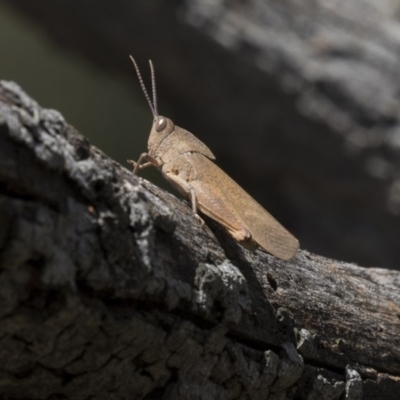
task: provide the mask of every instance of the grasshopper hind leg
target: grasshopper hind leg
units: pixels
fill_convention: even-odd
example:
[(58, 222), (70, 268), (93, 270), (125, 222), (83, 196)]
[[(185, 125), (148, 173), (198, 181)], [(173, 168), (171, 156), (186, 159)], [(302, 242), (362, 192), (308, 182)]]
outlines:
[(205, 223), (198, 213), (197, 206), (197, 200), (195, 192), (193, 188), (191, 186), (190, 189), (190, 201), (192, 206), (192, 210), (196, 218), (200, 223), (203, 228), (205, 225)]

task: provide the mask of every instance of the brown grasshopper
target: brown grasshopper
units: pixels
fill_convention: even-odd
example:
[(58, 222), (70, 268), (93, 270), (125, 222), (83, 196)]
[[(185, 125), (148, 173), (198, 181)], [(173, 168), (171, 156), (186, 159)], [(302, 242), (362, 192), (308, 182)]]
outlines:
[(177, 126), (168, 118), (158, 115), (156, 93), (154, 66), (149, 60), (151, 70), (153, 102), (151, 101), (146, 89), (138, 67), (134, 59), (130, 57), (133, 63), (142, 89), (152, 112), (154, 119), (148, 142), (148, 152), (141, 154), (137, 163), (131, 160), (127, 161), (134, 166), (133, 173), (150, 166), (154, 166), (160, 169), (165, 179), (171, 183), (182, 195), (190, 200), (194, 214), (202, 221), (198, 214), (198, 210), (215, 220), (225, 227), (235, 240), (244, 244), (256, 244), (273, 255), (284, 260), (291, 259), (296, 253), (299, 247), (299, 241), (291, 234), (233, 180), (211, 161), (216, 158), (206, 145), (189, 132)]

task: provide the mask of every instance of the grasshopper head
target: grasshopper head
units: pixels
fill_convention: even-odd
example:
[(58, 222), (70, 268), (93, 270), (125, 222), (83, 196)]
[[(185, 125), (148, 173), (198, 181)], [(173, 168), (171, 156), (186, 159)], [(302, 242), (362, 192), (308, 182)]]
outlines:
[(165, 117), (161, 116), (155, 116), (149, 138), (148, 142), (148, 146), (149, 154), (153, 156), (157, 156), (157, 151), (161, 143), (170, 133), (174, 131), (175, 127), (174, 123), (169, 119)]
[(170, 133), (174, 131), (175, 127), (174, 123), (169, 119), (165, 117), (158, 115), (157, 106), (157, 98), (156, 89), (155, 74), (153, 65), (150, 59), (149, 61), (151, 73), (152, 91), (153, 99), (151, 100), (145, 86), (139, 69), (134, 58), (130, 56), (134, 66), (143, 92), (148, 103), (154, 118), (153, 123), (148, 142), (148, 151), (151, 156), (156, 157), (158, 149), (161, 143)]

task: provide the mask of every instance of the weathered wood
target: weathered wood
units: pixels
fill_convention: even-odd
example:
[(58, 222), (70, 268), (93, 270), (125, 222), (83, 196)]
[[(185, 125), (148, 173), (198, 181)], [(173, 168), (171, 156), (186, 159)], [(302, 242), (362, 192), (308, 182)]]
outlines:
[(170, 116), (178, 125), (188, 129), (210, 146), (235, 179), (258, 199), (301, 239), (306, 248), (322, 254), (367, 265), (399, 268), (400, 250), (397, 239), (400, 235), (399, 154), (399, 49), (400, 41), (397, 5), (389, 1), (355, 0), (347, 4), (333, 0), (284, 2), (270, 1), (143, 1), (83, 2), (79, 0), (54, 1), (50, 0), (2, 0), (41, 24), (58, 46), (80, 54), (110, 72), (123, 71), (134, 77), (127, 55), (134, 54), (142, 65), (150, 58), (155, 62), (159, 84), (160, 110), (172, 109)]
[(214, 222), (207, 220), (207, 226), (202, 228), (186, 203), (133, 175), (88, 143), (57, 111), (43, 109), (15, 84), (2, 81), (0, 88), (0, 397), (16, 399), (68, 398), (194, 399), (337, 399), (346, 394), (347, 399), (397, 399), (400, 388), (400, 317), (399, 272), (367, 269), (327, 259), (302, 251), (290, 262), (283, 262), (261, 251), (249, 252), (236, 243)]

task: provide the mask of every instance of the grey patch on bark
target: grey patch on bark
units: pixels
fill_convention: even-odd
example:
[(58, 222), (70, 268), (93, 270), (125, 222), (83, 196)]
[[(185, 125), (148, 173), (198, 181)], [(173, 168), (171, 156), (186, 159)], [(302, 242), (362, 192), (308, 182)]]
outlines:
[(303, 359), (297, 351), (293, 344), (288, 342), (282, 344), (282, 350), (280, 356), (280, 360), (277, 371), (277, 378), (271, 388), (271, 392), (277, 392), (287, 388), (295, 383), (300, 377), (303, 371), (304, 365)]
[(297, 349), (303, 357), (310, 356), (311, 356), (314, 351), (314, 347), (312, 334), (307, 330), (305, 329), (296, 330)]
[(238, 268), (233, 265), (228, 259), (219, 265), (203, 264), (198, 267), (196, 271), (195, 286), (197, 288), (196, 301), (200, 312), (205, 315), (209, 315), (214, 312), (216, 303), (217, 303), (223, 308), (222, 319), (227, 322), (238, 323), (241, 319), (243, 311), (250, 312), (251, 306), (248, 295), (248, 289), (246, 280)]
[(344, 391), (345, 386), (344, 382), (340, 381), (330, 380), (324, 376), (319, 373), (314, 381), (311, 389), (308, 393), (306, 400), (338, 400)]
[(345, 400), (362, 400), (363, 396), (362, 380), (360, 375), (354, 368), (353, 370), (349, 364), (346, 368), (346, 377), (345, 396)]

